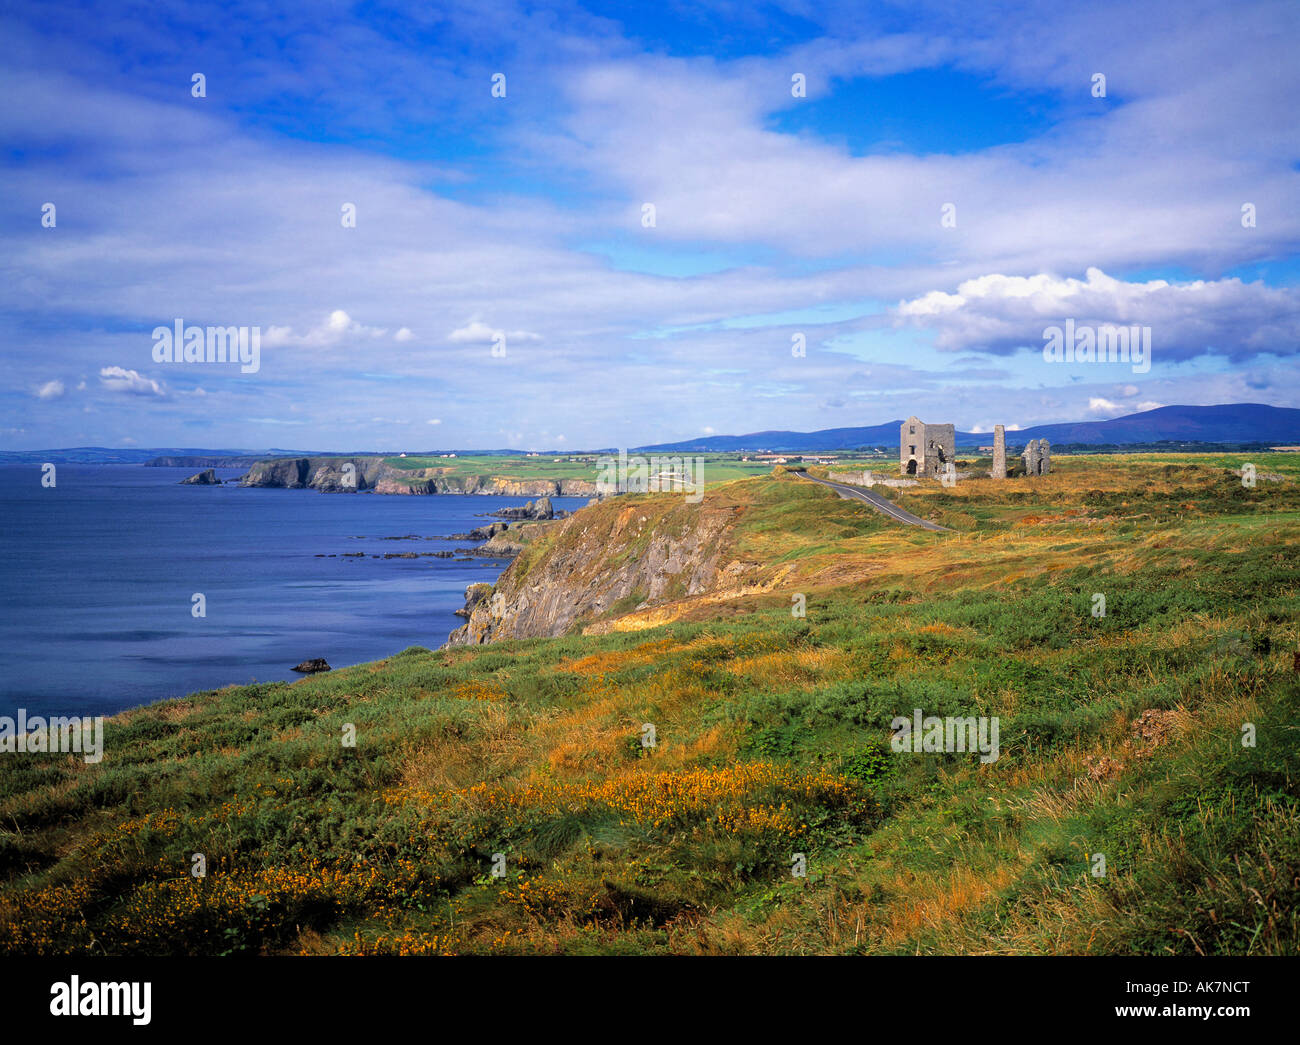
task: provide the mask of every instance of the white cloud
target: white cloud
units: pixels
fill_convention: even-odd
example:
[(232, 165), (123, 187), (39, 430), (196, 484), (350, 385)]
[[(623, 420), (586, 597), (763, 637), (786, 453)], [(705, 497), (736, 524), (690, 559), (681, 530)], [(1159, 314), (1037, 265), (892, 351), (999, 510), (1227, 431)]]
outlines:
[(56, 399), (62, 397), (65, 391), (65, 387), (62, 381), (55, 379), (44, 383), (38, 390), (36, 394), (39, 399), (44, 400)]
[(1076, 326), (1135, 325), (1151, 327), (1151, 356), (1155, 362), (1183, 360), (1215, 351), (1238, 360), (1264, 353), (1292, 355), (1300, 348), (1300, 288), (1267, 286), (1261, 282), (1244, 283), (1239, 279), (1174, 283), (1163, 280), (1128, 282), (1110, 277), (1097, 267), (1088, 267), (1085, 280), (1042, 274), (1026, 277), (991, 274), (960, 282), (954, 294), (936, 290), (901, 303), (893, 310), (898, 322), (935, 329), (937, 348), (950, 351), (980, 350), (1004, 354), (1023, 347), (1041, 350), (1044, 330), (1073, 318)]
[(476, 317), (465, 325), (452, 331), (447, 338), (451, 343), (484, 344), (491, 343), (499, 336), (504, 336), (507, 341), (518, 341), (533, 342), (542, 340), (540, 335), (525, 330), (507, 331), (490, 327)]
[(451, 332), (448, 336), (448, 340), (454, 343), (490, 343), (500, 332), (489, 327), (478, 320), (473, 320), (466, 325)]
[(1103, 397), (1089, 397), (1088, 412), (1102, 414), (1137, 413), (1160, 408), (1165, 404), (1155, 401), (1143, 401), (1133, 405), (1120, 404)]
[(427, 422), (428, 425), (439, 425), (442, 423), (441, 419), (429, 419)]
[(111, 391), (144, 396), (166, 396), (165, 388), (158, 382), (143, 376), (133, 369), (125, 369), (119, 366), (109, 366), (100, 369), (100, 380), (104, 387)]
[[(293, 346), (313, 348), (326, 348), (359, 341), (373, 341), (383, 338), (387, 332), (387, 328), (370, 326), (356, 322), (345, 310), (337, 309), (330, 312), (324, 321), (300, 334), (295, 334), (292, 326), (271, 326), (262, 335), (262, 346), (273, 348)], [(409, 329), (402, 327), (394, 336), (394, 340), (406, 342), (413, 337)]]
[[(95, 373), (107, 357), (161, 374), (127, 336), (78, 330), (77, 315), (112, 316), (116, 330), (146, 329), (171, 317), (262, 325), (264, 346), (301, 346), (282, 370), (268, 357), (262, 378), (204, 372), (214, 394), (240, 405), (212, 413), (205, 438), (243, 446), (242, 416), (305, 417), (302, 447), (343, 447), (339, 397), (360, 417), (398, 412), (417, 421), (429, 401), (495, 404), (458, 419), (458, 441), (490, 447), (497, 416), (533, 434), (564, 416), (578, 446), (607, 446), (686, 438), (709, 416), (717, 431), (827, 427), (823, 402), (851, 402), (833, 423), (865, 424), (908, 415), (921, 395), (945, 418), (984, 417), (1027, 425), (1082, 417), (1090, 394), (1130, 407), (1140, 396), (1187, 403), (1258, 401), (1300, 404), (1300, 370), (1263, 358), (1250, 376), (1210, 366), (1155, 376), (1129, 394), (1110, 372), (1080, 387), (1064, 367), (955, 375), (917, 336), (915, 353), (870, 343), (854, 355), (829, 339), (863, 329), (827, 323), (823, 351), (791, 364), (787, 330), (748, 333), (729, 322), (836, 302), (916, 300), (984, 278), (1042, 277), (1051, 286), (1088, 270), (1218, 274), (1293, 256), (1300, 234), (1292, 140), (1275, 126), (1298, 92), (1293, 33), (1259, 32), (1276, 9), (1222, 9), (1161, 25), (1104, 5), (1076, 13), (1045, 5), (1028, 18), (969, 18), (955, 35), (944, 6), (919, 8), (914, 33), (893, 33), (835, 12), (833, 4), (806, 8), (825, 32), (813, 43), (771, 56), (677, 58), (642, 53), (610, 23), (608, 47), (570, 34), (531, 70), (556, 104), (546, 118), (508, 127), (502, 184), (534, 184), (537, 193), (476, 197), (437, 188), (482, 177), (473, 162), (449, 162), (437, 178), (393, 152), (248, 131), (223, 109), (165, 100), (131, 77), (85, 73), (118, 67), (88, 46), (63, 68), (0, 70), (24, 112), (0, 115), (7, 128), (50, 144), (3, 168), (23, 199), (57, 179), (99, 237), (87, 250), (69, 251), (61, 238), (20, 245), (24, 267), (63, 288), (61, 345), (14, 381), (32, 391), (54, 373)], [(1053, 126), (1027, 141), (955, 154), (910, 140), (873, 150), (868, 124), (802, 124), (789, 94), (789, 68), (807, 67), (810, 95), (840, 105), (897, 69), (973, 70), (999, 93), (1065, 89), (1045, 111)], [(447, 128), (422, 108), (443, 76), (399, 33), (381, 62), (367, 45), (340, 64), (325, 32), (308, 35), (294, 84), (343, 101), (351, 130), (415, 107), (434, 134)], [(1042, 318), (1006, 285), (971, 304), (904, 320), (976, 346), (1041, 345)], [(1294, 354), (1294, 291), (1278, 308), (1221, 282), (1221, 302), (1204, 289), (1178, 332), (1229, 345), (1274, 323), (1281, 354)], [(452, 345), (490, 344), (491, 321), (521, 328), (510, 339), (541, 331), (557, 351), (512, 354), (511, 372), (448, 365)], [(646, 275), (641, 247), (689, 257), (716, 249), (727, 269), (684, 276)], [(180, 413), (158, 411), (144, 390), (134, 403), (143, 443), (174, 446)], [(1088, 53), (1125, 68), (1123, 96), (1105, 104), (1086, 99)], [(356, 200), (363, 215), (403, 215), (341, 235), (336, 215), (342, 199)], [(227, 77), (254, 112), (258, 89), (283, 94), (261, 61), (258, 75)], [(574, 246), (616, 240), (629, 224), (639, 241), (624, 257)], [(0, 288), (0, 309), (25, 309), (30, 286), (17, 279)], [(100, 410), (87, 441), (110, 442), (122, 417)], [(1178, 350), (1168, 331), (1152, 322), (1157, 368)], [(660, 227), (641, 236), (635, 204), (656, 202)], [(24, 395), (48, 446), (58, 418)], [(1259, 228), (1241, 229), (1236, 209), (1245, 197), (1259, 205)], [(546, 197), (553, 174), (592, 191)], [(942, 230), (937, 207), (956, 201), (960, 226)], [(1224, 26), (1251, 48), (1223, 48)], [(662, 389), (663, 395), (614, 395), (610, 389)], [(1176, 294), (1140, 298), (1144, 310)]]

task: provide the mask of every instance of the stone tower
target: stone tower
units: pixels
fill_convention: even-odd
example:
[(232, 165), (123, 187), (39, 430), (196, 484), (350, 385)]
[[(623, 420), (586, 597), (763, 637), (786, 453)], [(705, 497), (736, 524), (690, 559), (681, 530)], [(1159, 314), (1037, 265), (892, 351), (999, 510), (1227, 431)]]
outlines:
[(991, 476), (995, 479), (1007, 479), (1007, 471), (1005, 435), (1005, 426), (999, 423), (994, 429), (994, 439), (993, 460)]
[(906, 475), (928, 476), (937, 479), (948, 463), (955, 461), (955, 424), (927, 424), (912, 416), (900, 426), (900, 473)]

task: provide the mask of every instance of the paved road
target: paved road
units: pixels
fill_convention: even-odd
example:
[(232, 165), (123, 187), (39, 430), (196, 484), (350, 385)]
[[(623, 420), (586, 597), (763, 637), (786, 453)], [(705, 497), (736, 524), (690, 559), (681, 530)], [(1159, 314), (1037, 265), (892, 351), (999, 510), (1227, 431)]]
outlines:
[(828, 487), (834, 490), (844, 499), (859, 499), (880, 512), (899, 522), (933, 531), (948, 531), (948, 529), (926, 520), (904, 510), (883, 496), (867, 488), (852, 486), (826, 480), (817, 479), (802, 472), (795, 472), (802, 478)]

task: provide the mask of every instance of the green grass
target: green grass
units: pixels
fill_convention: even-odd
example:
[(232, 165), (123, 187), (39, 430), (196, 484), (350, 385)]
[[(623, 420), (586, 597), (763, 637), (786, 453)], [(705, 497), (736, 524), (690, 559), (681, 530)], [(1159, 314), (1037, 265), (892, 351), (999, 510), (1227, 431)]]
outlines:
[[(1300, 498), (1295, 481), (1244, 491), (1225, 474), (1240, 458), (1196, 461), (1102, 457), (1061, 460), (1052, 481), (914, 488), (899, 499), (965, 522), (948, 535), (905, 530), (798, 479), (755, 479), (717, 488), (709, 497), (741, 506), (727, 552), (798, 567), (787, 588), (696, 611), (662, 627), (432, 651), (423, 649), (292, 683), (227, 688), (135, 710), (108, 721), (104, 762), (36, 755), (0, 759), (0, 950), (12, 953), (1295, 953), (1300, 935), (1300, 676), (1296, 673)], [(889, 745), (889, 720), (916, 707), (936, 716), (998, 715), (1002, 758), (987, 766), (972, 755), (895, 753)], [(1153, 709), (1164, 731), (1153, 740), (1134, 732), (1135, 719)], [(792, 617), (790, 590), (806, 594), (806, 617)], [(790, 876), (794, 853), (806, 855), (808, 878)], [(189, 875), (193, 853), (207, 858), (207, 878)], [(1091, 616), (1093, 592), (1106, 594), (1106, 617)], [(682, 526), (680, 503), (655, 517)], [(1107, 857), (1104, 879), (1089, 873), (1096, 853)], [(495, 853), (505, 854), (505, 877), (490, 875)], [(341, 744), (345, 724), (356, 726), (357, 747)], [(1270, 463), (1266, 471), (1294, 475), (1294, 462)], [(641, 745), (644, 724), (655, 725), (656, 746)], [(1242, 725), (1254, 726), (1255, 747), (1242, 746)], [(550, 536), (528, 551), (541, 562)]]
[(474, 476), (488, 476), (523, 479), (596, 479), (596, 469), (594, 464), (571, 462), (564, 456), (540, 456), (469, 455), (450, 458), (435, 456), (384, 457), (384, 463), (397, 469), (409, 471), (427, 468), (443, 468), (448, 478), (464, 478)]
[[(384, 457), (384, 463), (401, 470), (412, 471), (427, 468), (442, 468), (448, 478), (465, 478), (473, 476), (488, 476), (511, 479), (581, 479), (595, 481), (600, 477), (600, 467), (596, 461), (571, 461), (568, 454), (530, 456), (510, 455), (474, 455), (445, 458), (437, 456)], [(771, 463), (742, 462), (737, 454), (661, 454), (665, 458), (672, 457), (687, 458), (693, 462), (697, 457), (703, 460), (704, 483), (711, 484), (770, 473)], [(645, 454), (647, 460), (653, 455)]]

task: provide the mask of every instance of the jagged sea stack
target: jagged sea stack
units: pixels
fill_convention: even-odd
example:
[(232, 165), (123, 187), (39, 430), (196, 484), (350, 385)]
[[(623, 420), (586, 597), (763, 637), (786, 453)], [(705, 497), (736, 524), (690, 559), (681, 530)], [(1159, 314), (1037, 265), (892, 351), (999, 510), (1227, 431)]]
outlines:
[(993, 461), (991, 476), (995, 479), (1007, 479), (1007, 473), (1005, 431), (1005, 425), (997, 424), (994, 429), (994, 438)]

